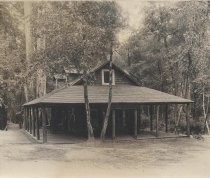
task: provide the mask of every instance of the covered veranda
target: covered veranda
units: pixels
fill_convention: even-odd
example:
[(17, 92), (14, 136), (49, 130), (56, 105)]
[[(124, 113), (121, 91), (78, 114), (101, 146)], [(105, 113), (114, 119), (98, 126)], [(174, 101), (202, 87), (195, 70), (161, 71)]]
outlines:
[[(169, 111), (171, 106), (181, 104), (187, 107), (185, 115), (186, 119), (186, 135), (190, 135), (189, 110), (191, 100), (186, 99), (151, 89), (137, 86), (113, 86), (113, 95), (111, 109), (106, 138), (114, 140), (127, 137), (136, 139), (168, 137), (174, 136), (173, 130), (170, 130), (170, 118)], [(84, 99), (84, 91), (83, 86), (71, 86), (56, 90), (40, 98), (34, 100), (28, 103), (24, 104), (24, 126), (27, 131), (39, 140), (41, 139), (43, 143), (47, 142), (49, 134), (59, 134), (60, 132), (83, 139), (87, 137), (87, 132)], [(91, 113), (91, 121), (94, 131), (95, 138), (99, 137), (107, 105), (108, 95), (108, 86), (89, 86), (88, 91)], [(70, 139), (74, 137), (66, 137)]]

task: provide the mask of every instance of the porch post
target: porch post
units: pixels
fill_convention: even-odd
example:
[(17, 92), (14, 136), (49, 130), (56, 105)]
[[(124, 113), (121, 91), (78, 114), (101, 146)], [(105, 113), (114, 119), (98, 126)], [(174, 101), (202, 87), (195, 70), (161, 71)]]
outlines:
[(165, 130), (167, 134), (168, 132), (168, 105), (166, 103), (165, 110)]
[(151, 117), (151, 108), (148, 104), (147, 109), (147, 115), (150, 121)]
[(27, 123), (28, 127), (28, 131), (30, 134), (30, 108), (29, 106), (27, 110), (28, 120), (28, 125)]
[(28, 128), (28, 132), (30, 132), (30, 110), (29, 106), (27, 110), (28, 120), (27, 124)]
[(152, 105), (150, 107), (150, 131), (153, 131), (153, 123), (154, 111), (155, 107), (156, 106)]
[(28, 133), (29, 131), (29, 123), (28, 125), (29, 121), (29, 116), (28, 112), (29, 114), (28, 109), (26, 106), (26, 129)]
[(113, 108), (112, 113), (112, 139), (115, 139), (115, 123), (116, 125), (115, 116), (115, 111)]
[(122, 111), (122, 115), (123, 119), (122, 117), (123, 121), (123, 127), (127, 126), (126, 125), (126, 114), (124, 108)]
[(36, 128), (37, 140), (40, 140), (40, 136), (39, 127), (39, 108), (37, 107), (35, 111), (36, 115), (35, 113), (36, 117)]
[[(143, 109), (141, 104), (139, 108), (138, 122), (138, 133), (140, 133), (142, 125), (142, 117), (141, 119), (142, 113), (142, 111)], [(148, 105), (148, 109), (149, 111), (149, 107)], [(149, 112), (148, 115), (149, 117)]]
[(32, 122), (33, 120), (32, 124), (33, 132), (33, 136), (35, 136), (35, 126), (36, 128), (35, 123), (35, 116), (34, 107), (32, 107)]
[(28, 108), (26, 106), (26, 131), (29, 132), (28, 121), (29, 123), (28, 118), (29, 120), (28, 115)]
[(187, 130), (187, 136), (190, 136), (190, 119), (189, 121), (190, 113), (190, 104), (188, 103), (187, 105), (186, 116)]
[(65, 132), (68, 132), (68, 110), (67, 107), (64, 111), (65, 115), (65, 123), (66, 127), (65, 128)]
[(26, 107), (23, 108), (24, 114), (24, 129), (27, 130), (26, 121)]
[(42, 107), (42, 124), (43, 138), (43, 143), (46, 143), (47, 141), (47, 134), (46, 121), (46, 108), (44, 107)]
[(137, 123), (138, 125), (137, 118), (137, 109), (135, 109), (134, 112), (134, 138), (137, 139)]
[(159, 133), (158, 134), (158, 129), (159, 121), (158, 123), (159, 117), (159, 105), (157, 105), (156, 110), (156, 137), (158, 137)]
[(32, 110), (30, 106), (29, 111), (29, 126), (30, 134), (32, 134), (32, 115), (31, 110)]

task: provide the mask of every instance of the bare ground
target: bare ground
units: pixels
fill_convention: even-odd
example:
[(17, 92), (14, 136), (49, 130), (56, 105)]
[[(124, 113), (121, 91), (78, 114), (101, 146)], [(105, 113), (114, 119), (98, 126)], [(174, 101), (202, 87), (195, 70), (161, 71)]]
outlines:
[(154, 140), (144, 140), (128, 142), (120, 142), (116, 143), (108, 142), (101, 144), (100, 142), (90, 143), (85, 142), (74, 144), (35, 144), (27, 137), (14, 125), (10, 125), (8, 131), (0, 131), (0, 177), (5, 178), (10, 177), (31, 178), (78, 178), (82, 177), (89, 178), (99, 177), (108, 178), (114, 177), (127, 178), (132, 178), (139, 177), (143, 178), (152, 177), (160, 178), (165, 177), (172, 177), (183, 178), (187, 177), (206, 178), (210, 178), (210, 138), (206, 136), (204, 140), (185, 138)]

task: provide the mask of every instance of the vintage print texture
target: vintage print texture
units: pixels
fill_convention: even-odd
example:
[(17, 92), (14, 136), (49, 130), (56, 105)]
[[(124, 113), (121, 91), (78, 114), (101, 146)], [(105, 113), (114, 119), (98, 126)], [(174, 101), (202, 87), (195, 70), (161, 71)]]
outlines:
[(210, 140), (209, 133), (210, 117), (209, 113), (210, 101), (210, 1), (154, 1), (121, 0), (117, 1), (0, 1), (0, 178), (170, 178), (210, 178)]

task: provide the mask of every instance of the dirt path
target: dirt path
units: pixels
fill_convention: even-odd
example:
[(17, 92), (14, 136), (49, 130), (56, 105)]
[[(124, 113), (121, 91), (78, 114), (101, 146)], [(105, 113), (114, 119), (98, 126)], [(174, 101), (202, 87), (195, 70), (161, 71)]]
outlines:
[(52, 178), (78, 178), (82, 177), (89, 178), (99, 177), (106, 178), (116, 177), (123, 178), (130, 178), (139, 177), (143, 178), (152, 177), (160, 178), (165, 177), (190, 178), (194, 177), (199, 178), (206, 178), (210, 177), (210, 138), (206, 137), (204, 141), (186, 138), (162, 140), (139, 141), (135, 142), (107, 143), (103, 144), (96, 142), (94, 146), (86, 143), (74, 144), (34, 144), (14, 125), (10, 125), (8, 131), (0, 131), (0, 177), (3, 178), (12, 177), (29, 178)]
[(28, 138), (27, 139), (24, 135), (20, 130), (18, 125), (16, 124), (8, 124), (8, 131), (4, 131), (0, 130), (0, 145), (7, 144), (19, 144), (24, 143), (22, 144), (31, 143), (31, 142)]

